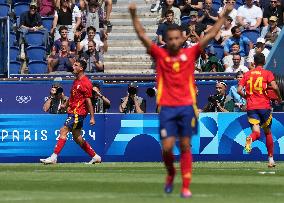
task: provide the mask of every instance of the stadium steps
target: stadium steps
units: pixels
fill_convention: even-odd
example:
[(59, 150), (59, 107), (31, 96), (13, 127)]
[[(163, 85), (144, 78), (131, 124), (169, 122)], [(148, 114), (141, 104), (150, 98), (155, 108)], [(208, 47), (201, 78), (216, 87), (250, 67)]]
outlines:
[[(150, 73), (154, 73), (155, 71), (152, 67), (151, 57), (147, 55), (144, 47), (138, 39), (136, 34), (133, 28), (131, 19), (128, 12), (128, 8), (129, 0), (119, 0), (116, 2), (114, 2), (111, 17), (111, 21), (113, 25), (112, 30), (109, 34), (108, 41), (108, 51), (104, 54), (105, 68), (105, 73), (128, 74)], [(143, 0), (135, 0), (138, 10), (138, 14), (140, 18), (141, 22), (144, 26), (148, 36), (152, 39), (156, 38), (156, 34), (157, 26), (156, 21), (157, 13), (151, 13), (150, 11), (151, 3), (147, 3)]]

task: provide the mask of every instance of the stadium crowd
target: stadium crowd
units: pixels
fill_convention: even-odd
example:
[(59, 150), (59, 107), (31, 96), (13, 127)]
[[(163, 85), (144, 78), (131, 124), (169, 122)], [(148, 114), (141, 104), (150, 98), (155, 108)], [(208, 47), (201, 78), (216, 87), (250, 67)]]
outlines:
[(221, 72), (236, 73), (240, 71), (246, 72), (253, 67), (253, 56), (257, 53), (262, 53), (267, 57), (283, 26), (283, 16), (284, 8), (281, 0), (190, 0), (165, 0), (163, 1), (157, 0), (156, 4), (152, 5), (151, 12), (158, 12), (159, 14), (157, 21), (158, 25), (157, 33), (157, 44), (161, 46), (165, 46), (165, 35), (167, 28), (170, 24), (177, 24), (181, 26), (183, 31), (185, 42), (183, 47), (190, 47), (197, 43), (207, 33), (218, 18), (223, 15), (223, 9), (226, 3), (234, 3), (235, 7), (218, 34), (196, 63), (196, 73), (205, 72)]
[(87, 72), (92, 73), (104, 71), (104, 63), (103, 54), (107, 51), (108, 47), (107, 43), (108, 33), (112, 26), (110, 20), (110, 14), (112, 10), (112, 0), (34, 0), (26, 2), (12, 2), (4, 0), (4, 2), (0, 4), (0, 8), (8, 8), (7, 13), (10, 17), (11, 21), (10, 46), (10, 64), (21, 64), (20, 73), (55, 73), (64, 74), (71, 71), (73, 62), (79, 58), (83, 59), (88, 63)]

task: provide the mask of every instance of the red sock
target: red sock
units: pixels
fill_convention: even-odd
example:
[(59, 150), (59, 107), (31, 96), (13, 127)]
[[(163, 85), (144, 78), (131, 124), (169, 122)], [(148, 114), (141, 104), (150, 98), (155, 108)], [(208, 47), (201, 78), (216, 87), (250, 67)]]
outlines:
[(87, 141), (84, 140), (84, 141), (81, 147), (90, 157), (94, 157), (96, 154), (94, 150), (92, 148)]
[(260, 137), (260, 132), (253, 131), (250, 136), (252, 139), (252, 141), (258, 140)]
[(268, 133), (264, 135), (266, 135), (266, 145), (268, 153), (268, 156), (271, 157), (273, 156), (273, 152), (274, 148), (273, 138), (271, 132)]
[(190, 150), (186, 151), (181, 153), (180, 163), (182, 176), (183, 185), (182, 183), (182, 188), (186, 188), (188, 189), (190, 185), (192, 173), (192, 155)]
[(174, 156), (172, 152), (165, 152), (162, 154), (164, 163), (167, 170), (168, 176), (171, 176), (173, 178), (175, 175), (174, 159)]
[(60, 153), (64, 146), (66, 142), (66, 139), (59, 138), (56, 145), (54, 149), (54, 153), (58, 155)]

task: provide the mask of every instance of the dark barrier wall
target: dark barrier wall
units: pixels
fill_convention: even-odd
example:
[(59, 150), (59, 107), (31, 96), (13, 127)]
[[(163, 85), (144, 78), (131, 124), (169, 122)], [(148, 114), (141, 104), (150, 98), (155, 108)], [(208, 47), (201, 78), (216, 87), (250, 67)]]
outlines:
[[(159, 124), (157, 114), (134, 114), (130, 115), (120, 114), (100, 114), (96, 116), (96, 126), (90, 126), (88, 116), (86, 119), (83, 133), (84, 137), (91, 145), (102, 157), (104, 161), (161, 161), (161, 151), (159, 139)], [(244, 148), (246, 136), (250, 134), (250, 130), (246, 115), (242, 113), (209, 113), (200, 115), (199, 124), (199, 134), (192, 137), (192, 150), (195, 161), (214, 160), (214, 161), (229, 160), (233, 161), (240, 160), (267, 160), (267, 153), (263, 134), (260, 140), (253, 143), (252, 154), (246, 154), (243, 149)], [(66, 115), (22, 115), (12, 114), (0, 116), (0, 162), (38, 162), (40, 158), (49, 156), (52, 152), (59, 134), (59, 129), (66, 119)], [(275, 112), (272, 128), (274, 143), (275, 158), (278, 160), (284, 160), (284, 114)], [(90, 159), (72, 139), (72, 136), (68, 135), (68, 140), (59, 158), (59, 162), (78, 162), (89, 161)], [(179, 150), (175, 146), (174, 155), (179, 156)]]
[[(44, 82), (35, 81), (31, 82), (0, 82), (0, 114), (38, 114), (45, 113), (42, 111), (42, 107), (46, 98), (49, 94), (52, 82)], [(110, 99), (111, 103), (111, 107), (108, 113), (118, 113), (118, 109), (120, 104), (120, 99), (126, 96), (127, 92), (127, 84), (117, 84), (113, 85), (107, 84), (102, 85), (102, 91), (104, 95)], [(207, 102), (208, 95), (214, 94), (215, 90), (215, 86), (216, 82), (197, 82), (198, 88), (199, 89), (198, 104), (200, 108), (204, 106)], [(146, 94), (146, 89), (150, 87), (154, 87), (156, 85), (153, 83), (149, 83), (147, 84), (139, 84), (139, 90), (138, 95), (146, 99), (147, 109), (147, 113), (155, 113), (156, 107), (155, 98), (149, 98)], [(63, 81), (62, 83), (66, 95), (69, 96), (72, 82)], [(228, 90), (231, 85), (236, 83), (233, 81), (228, 81), (229, 86)]]
[(8, 21), (6, 17), (0, 17), (0, 76), (3, 76), (7, 71), (7, 67), (8, 49), (8, 37), (7, 33), (9, 32), (8, 29), (7, 23)]

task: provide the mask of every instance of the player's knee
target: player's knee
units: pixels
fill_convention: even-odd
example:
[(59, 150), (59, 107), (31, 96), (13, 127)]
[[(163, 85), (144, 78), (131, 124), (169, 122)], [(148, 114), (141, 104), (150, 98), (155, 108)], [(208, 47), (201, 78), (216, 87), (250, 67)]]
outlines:
[(65, 126), (61, 128), (60, 131), (60, 138), (62, 139), (66, 139), (67, 137), (67, 133), (68, 135), (69, 129)]

